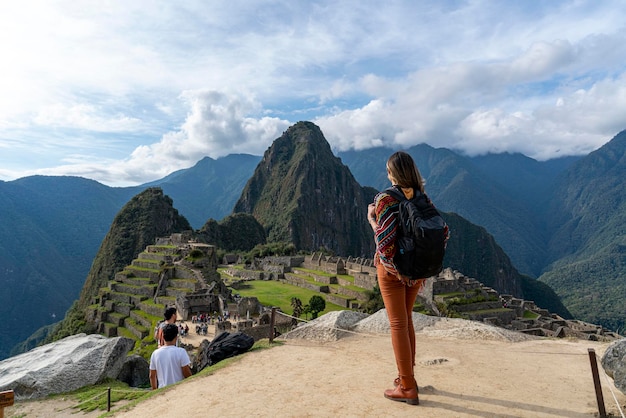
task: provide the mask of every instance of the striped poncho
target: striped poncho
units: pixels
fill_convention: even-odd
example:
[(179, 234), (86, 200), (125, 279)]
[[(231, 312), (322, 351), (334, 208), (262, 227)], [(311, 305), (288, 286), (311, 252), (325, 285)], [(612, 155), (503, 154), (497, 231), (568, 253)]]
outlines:
[[(395, 276), (405, 283), (410, 286), (412, 283), (399, 275), (393, 260), (396, 253), (396, 238), (398, 231), (397, 215), (399, 207), (399, 201), (384, 191), (377, 194), (374, 201), (375, 207), (375, 218), (377, 226), (375, 233), (376, 252), (374, 259), (375, 265), (382, 264), (386, 271)], [(412, 188), (403, 188), (402, 190), (407, 199), (411, 199), (415, 193)]]

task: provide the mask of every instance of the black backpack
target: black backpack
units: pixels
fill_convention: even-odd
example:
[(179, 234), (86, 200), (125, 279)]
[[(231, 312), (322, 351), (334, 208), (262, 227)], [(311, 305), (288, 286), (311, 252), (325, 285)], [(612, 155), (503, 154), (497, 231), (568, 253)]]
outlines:
[(241, 332), (230, 333), (228, 332), (223, 332), (212, 340), (207, 349), (208, 355), (208, 364), (211, 365), (215, 364), (221, 360), (241, 354), (249, 350), (254, 344), (254, 338)]
[(431, 277), (442, 271), (446, 245), (449, 235), (449, 228), (426, 194), (422, 193), (418, 190), (414, 190), (415, 194), (413, 198), (408, 201), (399, 187), (393, 186), (384, 191), (399, 200), (399, 204), (397, 216), (398, 225), (396, 243), (397, 249), (393, 261), (399, 273), (413, 280)]

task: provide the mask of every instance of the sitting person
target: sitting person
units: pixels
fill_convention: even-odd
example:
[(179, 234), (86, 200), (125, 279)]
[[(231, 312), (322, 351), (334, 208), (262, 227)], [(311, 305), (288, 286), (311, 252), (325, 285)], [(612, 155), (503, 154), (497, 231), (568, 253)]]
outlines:
[(176, 346), (178, 335), (178, 327), (173, 324), (167, 324), (162, 330), (165, 344), (152, 353), (150, 361), (150, 382), (153, 390), (164, 387), (182, 380), (192, 375), (190, 366), (191, 362), (185, 349)]

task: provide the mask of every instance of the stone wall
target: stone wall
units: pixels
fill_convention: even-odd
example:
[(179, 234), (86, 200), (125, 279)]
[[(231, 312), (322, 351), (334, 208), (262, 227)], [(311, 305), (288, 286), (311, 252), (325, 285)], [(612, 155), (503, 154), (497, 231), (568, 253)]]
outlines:
[(301, 287), (318, 292), (323, 293), (329, 293), (329, 287), (323, 284), (319, 285), (311, 283), (306, 280), (291, 273), (286, 273), (283, 280), (279, 280), (293, 285)]
[(262, 271), (247, 270), (243, 269), (229, 268), (226, 271), (227, 274), (233, 277), (241, 278), (247, 280), (265, 280), (265, 273)]
[(248, 313), (250, 315), (259, 314), (263, 307), (259, 301), (257, 297), (243, 297), (237, 301), (235, 312), (241, 317), (247, 317)]
[(218, 311), (220, 308), (220, 303), (218, 295), (213, 294), (207, 289), (203, 289), (191, 294), (187, 294), (177, 297), (176, 302), (176, 307), (178, 312), (181, 316), (181, 319), (186, 321), (190, 319), (193, 315), (201, 313), (208, 313)]
[(338, 284), (338, 281), (336, 276), (329, 276), (317, 274), (310, 272), (299, 271), (298, 269), (294, 269), (292, 273), (297, 274), (306, 275), (311, 277), (317, 282), (325, 284)]
[(344, 308), (350, 308), (351, 306), (351, 302), (355, 300), (356, 299), (352, 299), (344, 297), (334, 294), (329, 294), (325, 296), (326, 301), (335, 304)]
[(291, 268), (300, 266), (304, 263), (305, 257), (303, 256), (270, 256), (264, 258), (269, 264), (278, 265), (282, 265)]
[(302, 267), (309, 269), (316, 270), (320, 270), (326, 272), (326, 273), (343, 275), (347, 274), (347, 269), (346, 271), (344, 260), (340, 258), (336, 257), (327, 257), (320, 253), (315, 253), (311, 255), (305, 256), (302, 265)]
[(354, 285), (362, 288), (370, 290), (374, 288), (377, 284), (377, 275), (375, 274), (372, 275), (368, 274), (359, 274), (354, 276)]

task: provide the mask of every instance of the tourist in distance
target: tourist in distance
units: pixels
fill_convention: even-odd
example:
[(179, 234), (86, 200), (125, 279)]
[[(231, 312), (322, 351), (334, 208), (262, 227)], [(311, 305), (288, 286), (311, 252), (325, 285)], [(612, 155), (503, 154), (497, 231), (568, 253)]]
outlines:
[[(389, 399), (415, 405), (419, 404), (417, 383), (414, 377), (415, 354), (415, 333), (412, 318), (412, 311), (417, 295), (423, 286), (426, 279), (408, 280), (399, 274), (393, 261), (396, 251), (396, 236), (398, 228), (397, 216), (399, 200), (384, 191), (375, 196), (374, 202), (368, 206), (368, 220), (375, 234), (376, 252), (374, 258), (379, 286), (390, 324), (392, 345), (398, 370), (398, 376), (394, 381), (394, 388), (385, 390), (384, 396)], [(424, 193), (423, 179), (411, 156), (404, 152), (396, 152), (390, 156), (386, 164), (387, 176), (392, 185), (399, 186), (407, 199), (411, 199), (415, 193)]]
[(168, 324), (175, 324), (177, 317), (177, 312), (175, 307), (170, 307), (165, 309), (164, 316), (164, 321), (160, 323), (157, 331), (156, 340), (157, 338), (158, 347), (165, 345), (165, 341), (163, 337), (163, 328)]
[(192, 375), (190, 367), (191, 361), (185, 349), (176, 346), (178, 335), (178, 327), (174, 324), (166, 324), (162, 331), (165, 343), (162, 347), (156, 349), (152, 354), (150, 360), (150, 383), (153, 390), (164, 387), (182, 380)]

